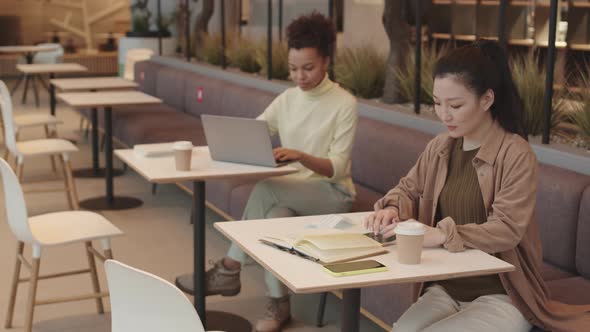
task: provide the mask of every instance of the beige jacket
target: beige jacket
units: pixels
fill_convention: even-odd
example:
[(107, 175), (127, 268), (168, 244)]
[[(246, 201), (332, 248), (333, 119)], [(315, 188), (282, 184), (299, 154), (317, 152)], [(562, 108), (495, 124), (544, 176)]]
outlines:
[[(528, 143), (518, 135), (507, 132), (496, 122), (473, 160), (488, 216), (486, 223), (458, 225), (448, 216), (436, 225), (446, 234), (445, 248), (451, 252), (459, 252), (471, 247), (493, 254), (516, 267), (515, 271), (500, 274), (501, 282), (514, 304), (531, 324), (552, 331), (581, 331), (590, 327), (590, 305), (578, 306), (564, 304), (549, 300), (547, 287), (541, 277), (539, 268), (542, 262), (542, 252), (538, 226), (534, 216), (537, 179), (537, 163), (535, 155)], [(433, 226), (439, 196), (446, 180), (449, 157), (453, 139), (446, 133), (438, 136), (429, 143), (415, 165), (399, 183), (374, 205), (376, 210), (392, 207), (398, 208), (401, 220), (415, 218), (427, 225)], [(418, 284), (415, 293), (415, 300), (421, 292), (423, 284)]]

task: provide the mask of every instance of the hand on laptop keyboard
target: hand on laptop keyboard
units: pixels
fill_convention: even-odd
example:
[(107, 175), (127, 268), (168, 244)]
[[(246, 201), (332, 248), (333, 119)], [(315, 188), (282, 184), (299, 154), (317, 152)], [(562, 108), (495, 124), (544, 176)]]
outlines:
[(276, 161), (278, 163), (294, 162), (300, 160), (301, 158), (302, 152), (301, 152), (297, 150), (289, 149), (283, 147), (279, 147), (274, 149), (273, 150), (273, 154)]

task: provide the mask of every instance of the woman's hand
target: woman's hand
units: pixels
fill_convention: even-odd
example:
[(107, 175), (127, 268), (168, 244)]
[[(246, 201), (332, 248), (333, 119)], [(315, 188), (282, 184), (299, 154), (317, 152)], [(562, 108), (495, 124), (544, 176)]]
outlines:
[[(376, 234), (381, 233), (384, 238), (389, 238), (395, 234), (395, 229), (400, 222), (399, 220), (398, 209), (390, 207), (370, 214), (367, 218), (363, 220), (363, 226), (370, 231), (374, 232)], [(441, 247), (446, 241), (446, 234), (437, 228), (424, 225), (425, 229), (423, 247)]]
[(423, 247), (439, 247), (443, 245), (446, 241), (446, 236), (444, 232), (443, 232), (438, 228), (427, 226), (425, 224), (425, 233), (424, 238)]
[[(383, 233), (384, 238), (393, 235), (393, 230), (399, 221), (399, 213), (397, 208), (393, 207), (389, 207), (372, 213), (363, 220), (363, 225), (367, 230), (372, 231), (374, 234)], [(387, 236), (386, 232), (391, 234)]]
[(280, 162), (293, 161), (299, 161), (303, 158), (303, 153), (300, 151), (286, 148), (282, 147), (278, 147), (278, 148), (273, 149), (273, 153), (275, 160)]

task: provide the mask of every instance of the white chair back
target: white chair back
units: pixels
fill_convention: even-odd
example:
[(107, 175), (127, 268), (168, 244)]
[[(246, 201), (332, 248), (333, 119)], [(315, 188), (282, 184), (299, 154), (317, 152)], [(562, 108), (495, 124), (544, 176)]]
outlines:
[(4, 133), (5, 144), (9, 151), (16, 154), (16, 132), (14, 124), (12, 102), (9, 90), (4, 82), (0, 80), (0, 108), (2, 116)]
[(29, 225), (28, 216), (23, 193), (17, 178), (15, 174), (9, 165), (5, 160), (0, 158), (0, 171), (4, 194), (5, 207), (7, 212), (7, 218), (9, 226), (16, 238), (20, 241), (30, 244), (34, 243), (35, 239)]
[(132, 49), (128, 50), (126, 54), (126, 58), (124, 74), (125, 79), (133, 81), (134, 79), (134, 66), (136, 62), (142, 61), (151, 58), (154, 53), (154, 51), (150, 49), (142, 48)]
[(111, 308), (112, 332), (126, 332), (131, 331), (154, 332), (168, 331), (183, 332), (205, 332), (202, 323), (192, 304), (180, 290), (166, 280), (149, 273), (134, 268), (114, 260), (106, 260), (105, 267), (110, 294)]
[(52, 64), (59, 63), (63, 62), (64, 49), (60, 44), (54, 43), (41, 43), (36, 46), (42, 46), (57, 47), (57, 49), (55, 50), (43, 52), (39, 52), (35, 54), (33, 59), (33, 63), (38, 64)]

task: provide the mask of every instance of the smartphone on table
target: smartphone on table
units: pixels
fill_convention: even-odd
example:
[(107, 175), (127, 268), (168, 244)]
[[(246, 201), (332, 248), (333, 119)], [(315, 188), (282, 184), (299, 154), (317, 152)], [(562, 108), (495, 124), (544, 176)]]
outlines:
[(367, 232), (369, 233), (364, 233), (364, 235), (378, 242), (383, 246), (389, 246), (395, 244), (396, 237), (395, 234), (389, 237), (384, 237), (382, 233), (375, 234), (372, 232)]
[(333, 276), (345, 276), (362, 274), (379, 272), (386, 271), (388, 267), (375, 260), (361, 260), (363, 261), (358, 261), (339, 263), (329, 264), (323, 265), (324, 271)]

